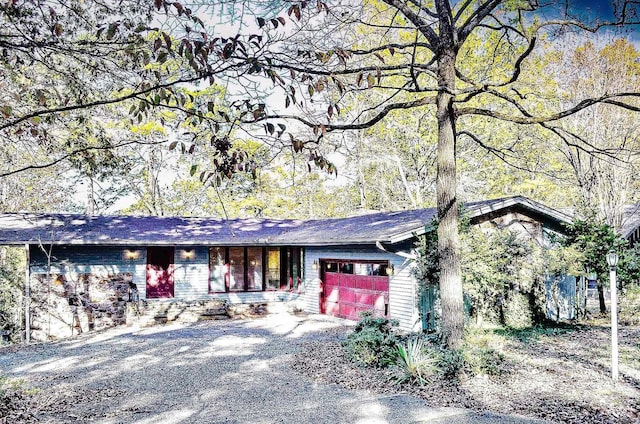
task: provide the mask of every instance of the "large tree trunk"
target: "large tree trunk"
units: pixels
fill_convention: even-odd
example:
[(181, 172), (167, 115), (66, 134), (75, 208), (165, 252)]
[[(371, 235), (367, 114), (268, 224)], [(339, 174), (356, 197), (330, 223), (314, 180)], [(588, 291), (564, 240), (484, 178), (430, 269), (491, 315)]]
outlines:
[(462, 342), (464, 326), (462, 282), (461, 281), (458, 232), (458, 215), (456, 165), (456, 150), (455, 117), (452, 102), (453, 98), (452, 94), (455, 83), (455, 52), (451, 49), (442, 53), (438, 62), (440, 91), (437, 98), (438, 148), (436, 189), (438, 216), (438, 250), (440, 273), (440, 288), (442, 312), (442, 332), (443, 344), (449, 348), (458, 348)]

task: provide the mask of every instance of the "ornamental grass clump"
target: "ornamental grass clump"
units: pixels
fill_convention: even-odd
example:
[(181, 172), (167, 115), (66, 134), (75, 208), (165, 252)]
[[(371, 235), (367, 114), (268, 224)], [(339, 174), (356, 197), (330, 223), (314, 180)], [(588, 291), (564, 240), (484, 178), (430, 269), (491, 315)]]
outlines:
[(419, 338), (410, 338), (402, 343), (398, 343), (397, 348), (397, 361), (395, 366), (397, 371), (396, 377), (397, 383), (417, 383), (421, 385), (428, 383), (430, 378), (438, 372), (437, 364), (438, 360), (437, 356), (433, 350), (426, 349), (423, 340)]
[(384, 368), (395, 363), (397, 356), (397, 337), (392, 328), (398, 325), (397, 321), (374, 317), (371, 312), (362, 312), (360, 320), (352, 332), (343, 343), (346, 356), (359, 365), (367, 367)]

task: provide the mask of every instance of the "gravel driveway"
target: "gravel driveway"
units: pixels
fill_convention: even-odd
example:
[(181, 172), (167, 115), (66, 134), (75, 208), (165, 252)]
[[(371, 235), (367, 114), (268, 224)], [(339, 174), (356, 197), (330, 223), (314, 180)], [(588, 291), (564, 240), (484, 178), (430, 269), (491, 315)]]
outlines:
[(346, 321), (324, 316), (294, 316), (286, 314), (275, 314), (261, 319), (204, 322), (184, 326), (170, 325), (139, 329), (134, 327), (116, 329), (63, 342), (35, 345), (16, 350), (0, 350), (0, 367), (6, 375), (24, 379), (27, 385), (39, 388), (37, 418), (44, 423), (94, 422), (103, 423), (314, 423), (404, 423), (427, 422), (468, 423), (477, 422), (523, 423), (532, 421), (519, 418), (478, 414), (458, 408), (429, 408), (423, 400), (406, 395), (380, 396), (361, 391), (350, 391), (334, 385), (317, 384), (291, 370), (292, 354), (304, 343), (311, 340), (334, 340), (348, 329)]

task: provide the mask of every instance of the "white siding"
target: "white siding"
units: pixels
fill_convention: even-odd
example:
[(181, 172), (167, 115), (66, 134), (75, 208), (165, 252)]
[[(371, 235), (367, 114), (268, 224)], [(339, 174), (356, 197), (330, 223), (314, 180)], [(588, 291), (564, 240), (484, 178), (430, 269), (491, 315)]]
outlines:
[(353, 248), (309, 247), (305, 249), (304, 264), (304, 294), (303, 299), (306, 311), (312, 313), (319, 313), (320, 288), (319, 269), (313, 270), (313, 262), (325, 259), (364, 260), (386, 260), (393, 264), (395, 271), (394, 275), (390, 278), (389, 289), (389, 308), (390, 318), (398, 320), (401, 330), (412, 331), (418, 330), (420, 323), (416, 299), (416, 282), (411, 272), (412, 262), (406, 258), (374, 248)]
[(174, 298), (182, 300), (191, 300), (208, 298), (208, 280), (209, 276), (208, 251), (208, 247), (179, 247), (175, 249), (174, 272)]

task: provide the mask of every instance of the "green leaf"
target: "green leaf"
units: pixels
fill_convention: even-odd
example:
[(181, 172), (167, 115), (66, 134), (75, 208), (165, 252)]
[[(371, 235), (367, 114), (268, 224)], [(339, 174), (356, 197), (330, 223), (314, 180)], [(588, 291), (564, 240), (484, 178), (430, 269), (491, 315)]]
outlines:
[(367, 77), (367, 82), (368, 88), (372, 88), (375, 83), (375, 78), (373, 74), (368, 74)]
[(109, 40), (112, 40), (114, 37), (118, 28), (118, 23), (111, 23), (108, 28), (106, 37), (108, 41)]
[(191, 166), (190, 171), (190, 176), (192, 176), (196, 173), (198, 166), (199, 165), (195, 164)]
[(4, 106), (0, 107), (0, 112), (5, 118), (9, 118), (12, 114), (12, 108), (9, 106)]

